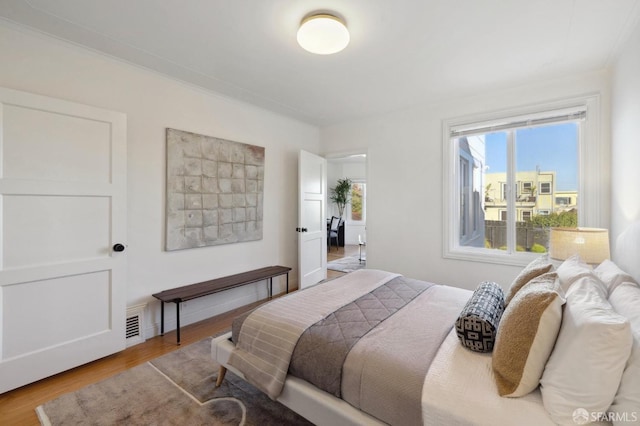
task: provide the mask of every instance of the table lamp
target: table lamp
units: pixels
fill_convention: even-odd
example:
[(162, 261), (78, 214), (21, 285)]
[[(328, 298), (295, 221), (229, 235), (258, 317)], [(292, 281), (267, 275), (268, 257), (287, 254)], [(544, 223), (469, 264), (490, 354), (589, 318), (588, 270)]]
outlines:
[(549, 256), (553, 259), (560, 260), (564, 260), (576, 254), (586, 263), (594, 265), (601, 263), (602, 261), (610, 258), (609, 237), (608, 229), (596, 228), (551, 228), (549, 250)]

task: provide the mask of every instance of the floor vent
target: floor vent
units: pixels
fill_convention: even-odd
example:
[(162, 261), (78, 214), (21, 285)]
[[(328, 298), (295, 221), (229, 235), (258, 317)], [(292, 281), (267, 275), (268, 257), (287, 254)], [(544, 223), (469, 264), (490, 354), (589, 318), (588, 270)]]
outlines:
[(129, 347), (141, 343), (145, 341), (144, 334), (144, 312), (147, 304), (140, 304), (142, 305), (137, 305), (127, 308), (126, 329), (126, 346)]

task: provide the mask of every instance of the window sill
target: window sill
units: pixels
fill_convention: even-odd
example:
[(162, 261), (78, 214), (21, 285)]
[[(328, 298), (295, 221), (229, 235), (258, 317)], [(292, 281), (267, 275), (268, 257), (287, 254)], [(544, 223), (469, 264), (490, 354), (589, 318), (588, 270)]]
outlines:
[(520, 252), (510, 253), (500, 250), (476, 248), (458, 248), (443, 253), (443, 258), (494, 264), (518, 266), (522, 267), (527, 265), (536, 258), (546, 254), (542, 253)]

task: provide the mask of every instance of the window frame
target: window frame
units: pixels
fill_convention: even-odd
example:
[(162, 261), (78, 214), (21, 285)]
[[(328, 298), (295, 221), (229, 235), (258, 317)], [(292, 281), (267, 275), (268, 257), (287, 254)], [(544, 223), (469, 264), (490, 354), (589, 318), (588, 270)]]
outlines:
[(562, 110), (585, 110), (585, 117), (579, 126), (578, 155), (579, 180), (578, 185), (578, 208), (580, 212), (577, 225), (585, 227), (608, 227), (609, 206), (606, 200), (606, 188), (602, 184), (603, 180), (602, 173), (608, 173), (608, 144), (600, 143), (600, 96), (595, 94), (535, 105), (519, 107), (498, 111), (442, 120), (443, 140), (443, 258), (524, 266), (539, 254), (534, 253), (488, 249), (479, 247), (471, 247), (461, 246), (459, 240), (459, 206), (457, 202), (459, 196), (458, 151), (451, 137), (452, 130), (471, 129), (493, 124), (500, 124), (548, 116), (552, 113)]

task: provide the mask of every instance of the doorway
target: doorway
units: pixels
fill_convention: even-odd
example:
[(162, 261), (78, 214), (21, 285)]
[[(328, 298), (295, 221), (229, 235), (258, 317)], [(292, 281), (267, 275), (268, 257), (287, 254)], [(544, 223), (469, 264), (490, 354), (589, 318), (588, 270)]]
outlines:
[(341, 226), (338, 238), (327, 242), (327, 278), (334, 278), (357, 269), (366, 268), (367, 232), (367, 193), (368, 189), (367, 174), (367, 158), (366, 153), (354, 153), (346, 155), (327, 156), (327, 177), (328, 199), (326, 206), (326, 216), (328, 221), (333, 216), (340, 216), (338, 208), (330, 199), (331, 189), (335, 187), (339, 179), (350, 179), (351, 185), (350, 202), (346, 205), (342, 217)]

